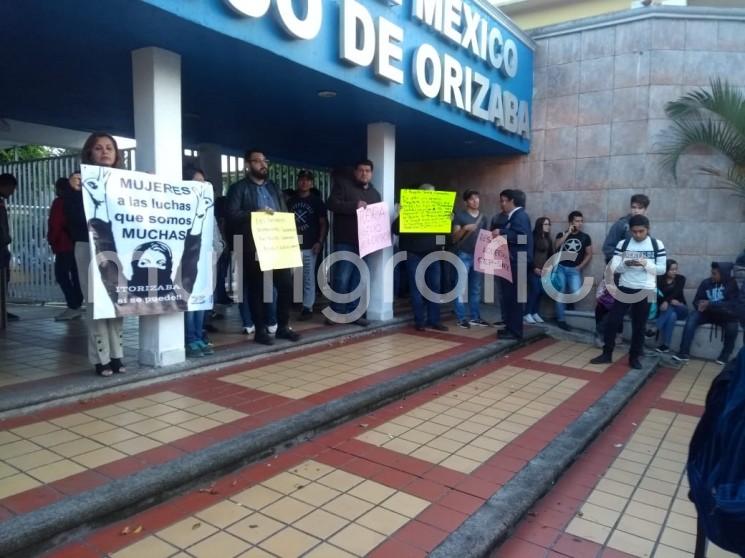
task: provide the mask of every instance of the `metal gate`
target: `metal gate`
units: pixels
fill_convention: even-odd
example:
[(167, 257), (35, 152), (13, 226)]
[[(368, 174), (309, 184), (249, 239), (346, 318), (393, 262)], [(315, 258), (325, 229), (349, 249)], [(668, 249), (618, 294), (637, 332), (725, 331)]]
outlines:
[[(67, 177), (81, 165), (78, 154), (1, 164), (0, 173), (11, 173), (18, 179), (18, 188), (7, 204), (12, 239), (11, 250), (11, 277), (8, 296), (10, 301), (32, 303), (64, 302), (64, 298), (54, 278), (54, 256), (46, 239), (47, 234), (49, 209), (54, 198), (54, 184), (59, 177)], [(270, 177), (281, 189), (294, 188), (297, 174), (301, 167), (279, 163), (270, 165)], [(222, 155), (223, 179), (224, 187), (244, 177), (243, 159), (232, 156)], [(326, 169), (313, 168), (316, 177), (315, 186), (321, 191), (323, 199), (327, 199), (331, 186), (331, 175)], [(135, 149), (121, 150), (124, 168), (135, 170)]]

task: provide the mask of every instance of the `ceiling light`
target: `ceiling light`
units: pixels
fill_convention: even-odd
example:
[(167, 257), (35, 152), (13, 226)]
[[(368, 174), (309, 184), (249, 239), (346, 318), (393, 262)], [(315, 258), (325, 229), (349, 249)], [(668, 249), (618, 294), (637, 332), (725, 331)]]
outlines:
[(331, 90), (321, 90), (317, 92), (317, 95), (322, 98), (334, 98), (337, 94), (335, 91)]

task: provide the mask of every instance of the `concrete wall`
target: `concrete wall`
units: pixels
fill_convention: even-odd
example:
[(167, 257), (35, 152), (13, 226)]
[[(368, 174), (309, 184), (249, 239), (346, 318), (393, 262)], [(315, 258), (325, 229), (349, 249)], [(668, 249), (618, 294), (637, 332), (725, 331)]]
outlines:
[[(693, 169), (701, 163), (720, 163), (717, 156), (700, 152), (684, 156), (678, 169), (678, 180), (661, 168), (659, 138), (668, 125), (663, 109), (665, 103), (698, 86), (706, 86), (711, 77), (720, 76), (745, 89), (745, 10), (657, 9), (631, 11), (536, 30), (533, 34), (537, 42), (532, 127), (532, 150), (529, 156), (400, 164), (396, 183), (400, 186), (426, 181), (447, 189), (477, 188), (482, 194), (482, 208), (491, 213), (498, 211), (498, 193), (502, 188), (519, 187), (528, 193), (527, 209), (532, 219), (545, 215), (553, 220), (556, 233), (571, 210), (578, 209), (585, 214), (586, 228), (599, 252), (609, 226), (628, 210), (630, 196), (638, 191), (651, 197), (650, 217), (654, 236), (665, 242), (669, 255), (680, 262), (682, 273), (688, 277), (689, 295), (708, 273), (711, 259), (731, 260), (745, 248), (745, 201)], [(590, 272), (600, 278), (604, 264), (602, 254), (595, 257)], [(590, 308), (595, 301), (585, 300), (578, 308)], [(627, 21), (640, 13), (641, 20)]]

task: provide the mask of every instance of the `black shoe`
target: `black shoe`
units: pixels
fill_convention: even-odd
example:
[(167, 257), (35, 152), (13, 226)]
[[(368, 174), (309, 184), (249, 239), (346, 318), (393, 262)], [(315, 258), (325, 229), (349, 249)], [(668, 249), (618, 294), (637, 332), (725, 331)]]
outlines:
[(442, 332), (449, 331), (449, 328), (441, 323), (437, 323), (429, 326), (431, 329)]
[(673, 354), (672, 359), (678, 362), (685, 363), (689, 362), (689, 354), (680, 353), (675, 355), (674, 356)]
[(95, 371), (97, 375), (104, 377), (108, 377), (112, 376), (113, 372), (111, 368), (110, 364), (103, 364), (99, 363), (95, 365)]
[(567, 321), (557, 321), (557, 327), (558, 327), (563, 330), (568, 332), (572, 331), (572, 328), (565, 322)]
[(298, 318), (299, 321), (307, 321), (311, 319), (313, 314), (312, 310), (307, 308), (303, 308)]
[(497, 340), (502, 341), (518, 341), (522, 340), (522, 337), (519, 337), (513, 333), (509, 331), (505, 331), (504, 333), (498, 334), (497, 335)]
[(354, 323), (358, 325), (363, 327), (367, 327), (369, 324), (369, 322), (366, 318), (362, 317), (360, 318), (358, 318)]
[(266, 345), (273, 345), (274, 341), (272, 337), (266, 333), (257, 331), (254, 337), (254, 341), (259, 344)]
[(421, 325), (415, 325), (416, 332), (417, 331), (423, 332), (427, 330), (426, 329), (425, 326)]
[(724, 365), (730, 360), (729, 355), (720, 354), (720, 355), (715, 361), (716, 364), (720, 365)]
[(470, 323), (466, 320), (460, 320), (458, 323), (458, 327), (462, 328), (463, 329), (470, 329)]
[(126, 373), (127, 370), (121, 359), (117, 358), (111, 358), (110, 365), (112, 371), (116, 374)]
[(506, 325), (504, 321), (500, 320), (501, 321), (497, 321), (492, 324), (496, 327), (505, 327)]
[(590, 362), (592, 364), (603, 364), (612, 363), (612, 355), (607, 353), (603, 353), (597, 357), (593, 358)]
[(7, 321), (19, 321), (20, 319), (20, 317), (18, 315), (8, 312), (6, 314)]
[(294, 342), (298, 341), (300, 339), (300, 335), (289, 327), (284, 327), (286, 328), (281, 328), (276, 331), (275, 337), (279, 339), (285, 339)]
[(655, 349), (657, 351), (656, 352), (664, 354), (669, 352), (669, 347), (663, 344), (661, 345)]
[(213, 325), (211, 324), (204, 324), (204, 329), (209, 333), (216, 333), (220, 331)]
[(643, 368), (643, 366), (638, 357), (629, 357), (629, 365), (632, 369), (636, 369), (638, 370)]

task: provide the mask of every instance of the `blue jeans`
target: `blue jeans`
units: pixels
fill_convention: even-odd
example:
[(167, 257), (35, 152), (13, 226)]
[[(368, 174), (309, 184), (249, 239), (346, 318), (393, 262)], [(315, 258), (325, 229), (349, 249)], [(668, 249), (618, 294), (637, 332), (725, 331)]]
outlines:
[[(332, 288), (336, 293), (345, 294), (352, 292), (360, 285), (360, 274), (356, 265), (352, 262), (345, 259), (340, 259), (332, 265), (334, 271), (332, 275)], [(332, 310), (340, 314), (345, 314), (352, 313), (357, 307), (359, 300), (355, 300), (347, 303), (330, 302)], [(334, 246), (334, 252), (347, 251), (357, 254), (359, 249), (352, 244), (342, 243), (336, 243)]]
[[(561, 293), (573, 294), (580, 290), (582, 282), (582, 278), (581, 271), (574, 267), (567, 267), (561, 264), (557, 266), (557, 290)], [(556, 301), (556, 315), (558, 321), (565, 321), (565, 311), (566, 303)]]
[[(711, 322), (704, 313), (694, 310), (688, 316), (684, 329), (679, 354), (689, 355), (696, 329), (701, 325)], [(738, 332), (738, 322), (733, 320), (716, 325), (723, 328), (724, 332), (723, 347), (720, 354), (722, 360), (728, 360), (732, 353)]]
[(184, 313), (186, 345), (199, 341), (203, 341), (203, 338), (205, 311), (190, 311)]
[[(474, 261), (473, 254), (458, 251), (457, 256), (465, 265), (467, 272), (467, 300), (470, 312), (470, 319), (480, 319), (480, 304), (483, 275), (474, 269)], [(459, 293), (455, 303), (455, 311), (458, 321), (466, 320), (465, 296), (465, 288)]]
[(540, 275), (536, 275), (534, 271), (530, 269), (527, 274), (528, 282), (528, 295), (525, 314), (539, 314), (540, 300), (544, 291), (542, 285)]
[[(254, 327), (254, 324), (249, 304), (249, 295), (248, 291), (245, 287), (243, 299), (238, 305), (240, 315), (242, 323), (242, 327), (247, 328)], [(273, 299), (271, 303), (265, 303), (265, 315), (267, 325), (277, 325), (277, 314), (276, 310), (277, 296), (276, 287), (273, 292)]]
[(669, 304), (667, 309), (663, 312), (659, 310), (656, 322), (658, 330), (660, 333), (660, 344), (668, 346), (670, 345), (676, 321), (679, 320), (685, 320), (688, 315), (688, 308), (683, 305), (675, 305)]
[(302, 270), (303, 284), (303, 307), (312, 311), (315, 301), (316, 293), (316, 261), (317, 255), (313, 253), (312, 249), (303, 249), (301, 251), (303, 266)]
[[(410, 294), (415, 316), (415, 323), (417, 326), (432, 325), (440, 324), (440, 311), (439, 300), (435, 299), (433, 300), (425, 299), (416, 284), (415, 276), (417, 267), (419, 266), (424, 255), (412, 252), (408, 252), (408, 256), (406, 263), (408, 274)], [(440, 289), (441, 281), (441, 267), (439, 261), (434, 261), (428, 267), (425, 272), (424, 279), (427, 286), (437, 295), (441, 293)], [(426, 309), (426, 323), (425, 320), (425, 307)]]

